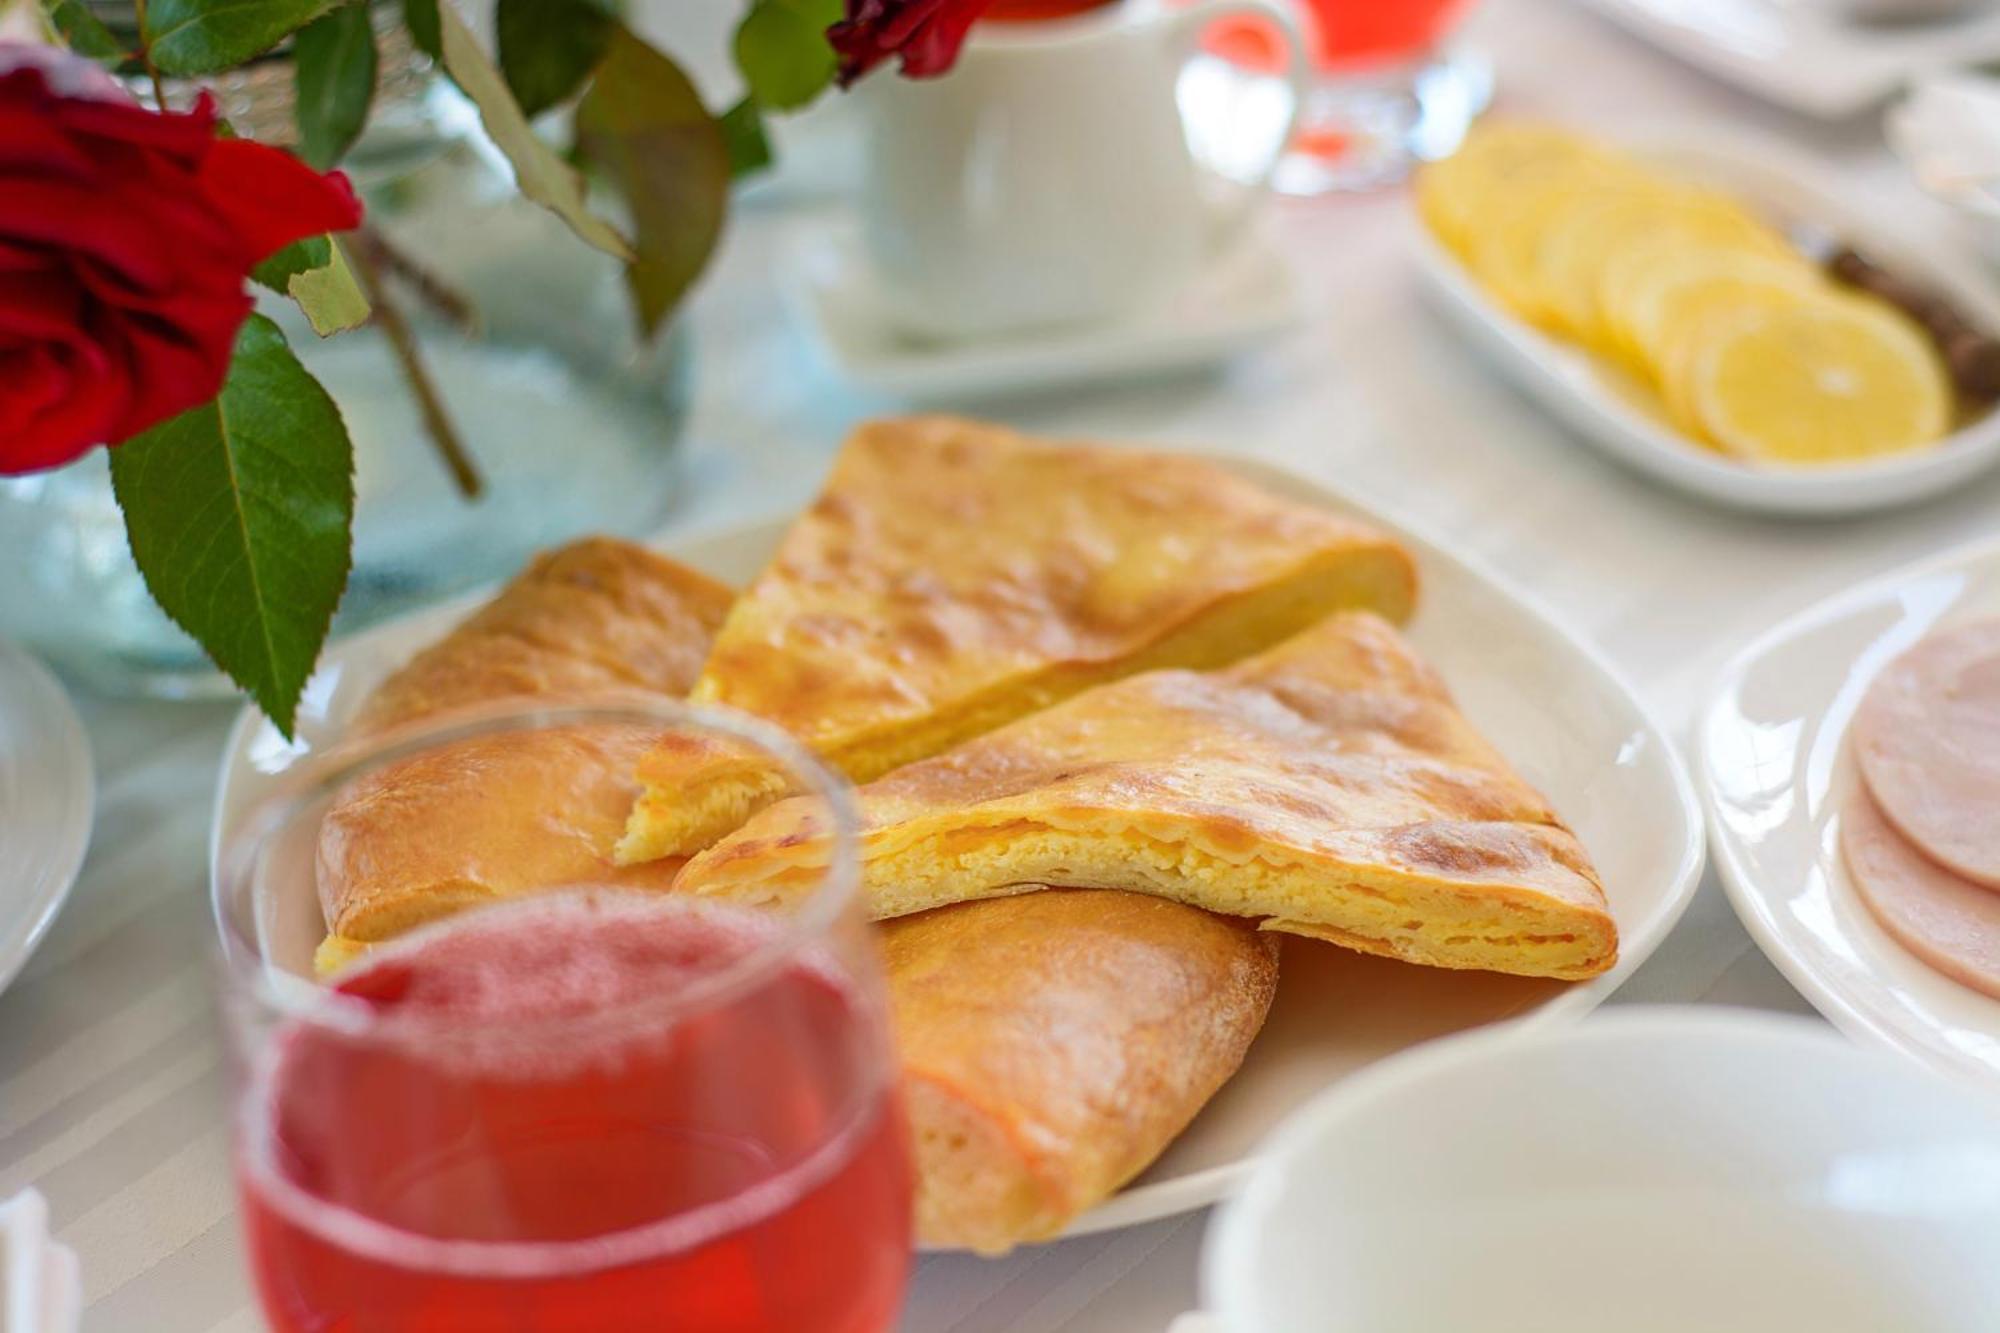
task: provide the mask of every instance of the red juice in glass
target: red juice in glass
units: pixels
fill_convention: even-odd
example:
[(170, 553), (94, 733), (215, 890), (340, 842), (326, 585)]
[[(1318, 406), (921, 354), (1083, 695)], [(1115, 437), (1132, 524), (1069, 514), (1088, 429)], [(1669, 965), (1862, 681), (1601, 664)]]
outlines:
[(1447, 32), (1465, 0), (1294, 0), (1311, 43), (1316, 64), (1331, 69), (1409, 60), (1426, 54)]
[(1008, 22), (1026, 22), (1070, 17), (1113, 4), (1117, 0), (994, 0), (981, 14), (982, 20)]
[(282, 1020), (248, 1078), (239, 1174), (256, 1283), (277, 1333), (641, 1333), (883, 1333), (894, 1321), (909, 1260), (911, 1183), (881, 1023), (837, 967), (807, 947), (758, 970), (739, 968), (783, 927), (772, 917), (667, 897), (568, 895), (476, 912), (394, 946), (341, 979), (328, 1003)]

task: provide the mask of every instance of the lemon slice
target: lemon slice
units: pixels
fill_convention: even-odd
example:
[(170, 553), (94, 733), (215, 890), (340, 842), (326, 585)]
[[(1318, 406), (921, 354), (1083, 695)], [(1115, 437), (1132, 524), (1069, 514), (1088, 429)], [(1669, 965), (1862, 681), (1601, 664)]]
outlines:
[(1656, 264), (1649, 278), (1631, 286), (1616, 319), (1624, 342), (1661, 379), (1661, 368), (1679, 342), (1720, 315), (1743, 309), (1761, 310), (1788, 305), (1832, 290), (1817, 270), (1797, 258), (1783, 259), (1743, 251), (1702, 248), (1681, 251)]
[(1848, 462), (1918, 448), (1936, 441), (1950, 425), (1951, 396), (1944, 369), (1924, 334), (1910, 319), (1879, 303), (1843, 294), (1766, 304), (1728, 322), (1710, 322), (1686, 366), (1685, 390), (1692, 412), (1710, 439), (1727, 453), (1760, 461), (1800, 464)]
[(1533, 278), (1539, 300), (1557, 331), (1592, 342), (1599, 324), (1596, 286), (1607, 256), (1653, 230), (1664, 196), (1661, 191), (1642, 188), (1587, 200), (1550, 223), (1535, 249)]
[(1777, 231), (1734, 206), (1693, 205), (1673, 210), (1650, 228), (1611, 238), (1592, 274), (1590, 342), (1602, 350), (1633, 360), (1646, 360), (1648, 342), (1656, 338), (1662, 310), (1679, 284), (1708, 276), (1712, 270), (1752, 264), (1783, 264), (1802, 273), (1811, 268)]
[(1465, 261), (1478, 280), (1520, 317), (1540, 326), (1561, 329), (1560, 317), (1549, 301), (1549, 287), (1543, 275), (1542, 248), (1551, 231), (1569, 232), (1574, 215), (1591, 210), (1604, 199), (1644, 191), (1648, 185), (1626, 166), (1581, 158), (1562, 172), (1552, 172), (1530, 185), (1513, 185), (1493, 197), (1468, 243)]
[(1504, 124), (1476, 129), (1455, 155), (1422, 169), (1415, 186), (1418, 215), (1449, 248), (1466, 255), (1489, 210), (1504, 196), (1559, 181), (1584, 168), (1584, 164), (1608, 161), (1606, 153), (1579, 135), (1546, 126), (1531, 124)]
[[(1539, 252), (1542, 298), (1558, 327), (1604, 351), (1618, 349), (1618, 332), (1600, 302), (1607, 272), (1615, 260), (1637, 248), (1659, 244), (1678, 248), (1729, 247), (1752, 253), (1790, 255), (1792, 250), (1778, 233), (1733, 202), (1707, 192), (1650, 182), (1573, 211), (1549, 229)], [(1675, 251), (1662, 248), (1658, 256), (1663, 261)], [(1650, 273), (1658, 263), (1636, 272)]]

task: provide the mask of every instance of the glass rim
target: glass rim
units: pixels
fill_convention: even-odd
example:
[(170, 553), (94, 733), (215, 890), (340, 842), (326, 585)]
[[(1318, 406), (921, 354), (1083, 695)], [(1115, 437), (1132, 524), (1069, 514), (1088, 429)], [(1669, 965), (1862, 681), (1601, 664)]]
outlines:
[[(301, 755), (274, 775), (278, 787), (219, 832), (210, 865), (209, 904), (216, 932), (211, 948), (230, 1004), (247, 1003), (274, 1017), (339, 1030), (349, 1038), (390, 1037), (397, 1023), (408, 1032), (408, 1016), (390, 1018), (361, 996), (346, 995), (326, 979), (295, 973), (272, 960), (263, 934), (257, 874), (263, 852), (293, 822), (351, 781), (409, 758), (480, 737), (574, 726), (632, 724), (715, 735), (747, 744), (776, 759), (803, 788), (787, 794), (824, 800), (829, 813), (827, 864), (806, 896), (791, 908), (765, 912), (777, 926), (724, 965), (673, 991), (615, 1005), (609, 1012), (549, 1018), (550, 1025), (596, 1024), (609, 1016), (656, 1012), (671, 1016), (705, 1007), (773, 976), (833, 931), (857, 898), (859, 885), (858, 808), (849, 783), (782, 729), (748, 714), (632, 692), (595, 695), (586, 700), (513, 699), (472, 706), (367, 737), (340, 739)], [(673, 894), (674, 890), (625, 889), (582, 881), (548, 886), (440, 917), (378, 943), (384, 953), (491, 907), (504, 910), (556, 894), (593, 890), (639, 899)], [(248, 903), (247, 923), (236, 909)]]

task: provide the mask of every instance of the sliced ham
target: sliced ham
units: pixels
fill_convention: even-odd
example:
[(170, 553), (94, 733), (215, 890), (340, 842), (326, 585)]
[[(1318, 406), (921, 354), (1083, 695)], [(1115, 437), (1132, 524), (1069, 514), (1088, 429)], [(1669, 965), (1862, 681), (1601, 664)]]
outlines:
[(1887, 821), (1867, 791), (1857, 788), (1841, 815), (1841, 845), (1850, 876), (1862, 900), (1887, 933), (1936, 971), (1984, 993), (2000, 999), (2000, 893), (1960, 878), (1924, 856)]
[(2000, 889), (2000, 618), (1961, 625), (1935, 633), (1888, 665), (1870, 686), (1853, 723), (1857, 759), (1865, 781), (1883, 815), (1919, 850), (1965, 879)]

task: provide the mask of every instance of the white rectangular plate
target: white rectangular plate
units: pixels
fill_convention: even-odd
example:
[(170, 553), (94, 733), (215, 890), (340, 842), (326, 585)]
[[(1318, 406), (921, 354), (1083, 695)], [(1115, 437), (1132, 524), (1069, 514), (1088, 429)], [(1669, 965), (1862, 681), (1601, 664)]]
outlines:
[(2000, 11), (1974, 0), (1958, 18), (1896, 25), (1858, 23), (1838, 18), (1833, 0), (1581, 0), (1585, 5), (1681, 59), (1769, 101), (1806, 114), (1831, 119), (1853, 115), (1887, 98), (1915, 76), (1936, 69), (1974, 64), (2000, 57)]
[[(1280, 1119), (1319, 1090), (1366, 1065), (1426, 1039), (1508, 1018), (1549, 1022), (1578, 1016), (1602, 1002), (1655, 948), (1683, 911), (1699, 879), (1704, 835), (1691, 784), (1677, 755), (1631, 691), (1599, 655), (1498, 579), (1407, 526), (1287, 472), (1245, 460), (1216, 457), (1212, 460), (1299, 502), (1363, 518), (1399, 535), (1419, 561), (1424, 590), (1410, 636), (1446, 677), (1465, 712), (1564, 814), (1596, 861), (1622, 938), (1617, 969), (1588, 983), (1574, 984), (1421, 968), (1298, 941), (1288, 948), (1271, 1018), (1241, 1070), (1161, 1159), (1133, 1185), (1074, 1225), (1072, 1234), (1137, 1223), (1205, 1205), (1224, 1195), (1246, 1171), (1254, 1148)], [(377, 680), (461, 615), (463, 602), (384, 625), (331, 646), (301, 706), (295, 745), (246, 709), (225, 750), (213, 833), (216, 841), (273, 788), (273, 777), (313, 747), (326, 744)], [(662, 544), (668, 553), (740, 586), (762, 568), (788, 524), (781, 520), (744, 526), (706, 539)], [(313, 885), (300, 882), (298, 911), (315, 910)], [(308, 975), (310, 958), (279, 960)]]
[[(2000, 412), (1990, 411), (1931, 448), (1864, 463), (1825, 467), (1760, 466), (1732, 460), (1685, 436), (1654, 409), (1633, 381), (1577, 345), (1549, 336), (1513, 315), (1421, 224), (1415, 226), (1417, 262), (1428, 292), (1471, 342), (1554, 417), (1611, 456), (1672, 486), (1732, 507), (1776, 513), (1835, 515), (1883, 509), (1940, 494), (2000, 461)], [(1712, 133), (1699, 137), (1663, 134), (1636, 136), (1626, 145), (1641, 157), (1691, 179), (1722, 188), (1782, 227), (1798, 226), (1831, 236), (1889, 268), (1947, 297), (1968, 319), (2000, 334), (2000, 292), (1977, 262), (1916, 239), (1835, 190), (1811, 164), (1778, 145), (1749, 141), (1718, 145)]]
[(1710, 810), (1714, 853), (1727, 891), (1745, 927), (1782, 973), (1831, 1021), (1857, 1037), (1877, 1041), (1924, 1062), (2000, 1080), (2000, 1003), (1932, 970), (1881, 930), (1853, 888), (1839, 850), (1839, 814), (1860, 779), (1847, 742), (1848, 725), (1870, 681), (1892, 659), (1943, 623), (2000, 614), (2000, 541), (1987, 540), (1911, 566), (1806, 610), (1752, 644), (1726, 670), (1698, 720), (1698, 778)]

